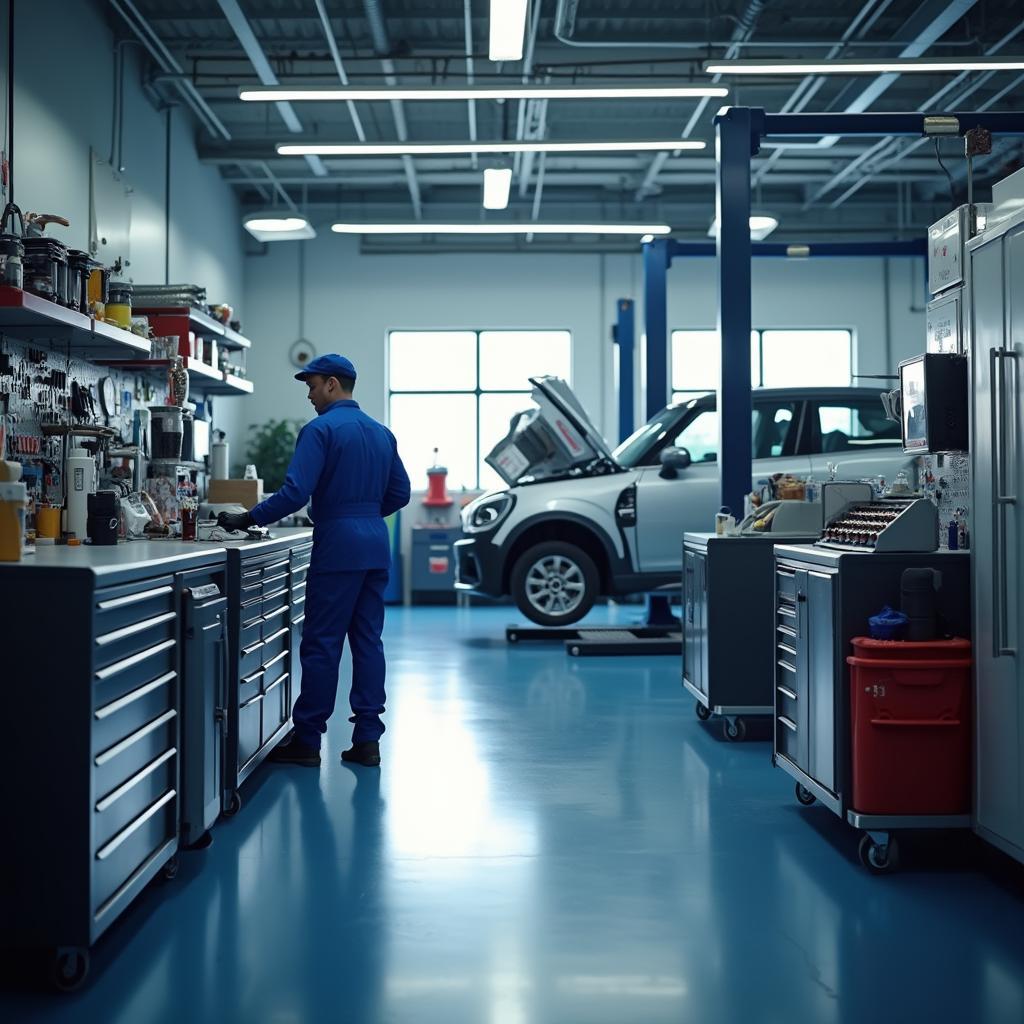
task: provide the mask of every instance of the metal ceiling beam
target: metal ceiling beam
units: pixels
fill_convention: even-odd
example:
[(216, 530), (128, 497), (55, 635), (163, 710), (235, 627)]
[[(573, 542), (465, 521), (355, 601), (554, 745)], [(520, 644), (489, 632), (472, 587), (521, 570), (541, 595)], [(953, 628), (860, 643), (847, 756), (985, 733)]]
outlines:
[[(278, 85), (279, 81), (271, 67), (237, 0), (216, 0), (243, 50), (253, 66), (262, 84), (270, 86)], [(290, 103), (281, 101), (274, 104), (289, 131), (295, 133), (301, 133), (303, 128)], [(315, 176), (324, 176), (326, 172), (321, 160), (316, 156), (306, 159)]]
[[(474, 69), (471, 0), (464, 0), (464, 22), (466, 65), (466, 80), (468, 85), (474, 85)], [(470, 141), (477, 141), (476, 105), (474, 99), (469, 99), (467, 103), (468, 123)], [(478, 162), (477, 155), (473, 153), (471, 161), (473, 168), (477, 168)]]
[[(390, 57), (391, 49), (381, 9), (376, 0), (363, 0), (364, 11), (373, 41), (374, 51), (380, 59), (382, 69), (385, 73), (385, 80), (388, 85), (396, 85), (395, 67)], [(402, 159), (415, 219), (422, 219), (422, 201), (414, 163), (411, 156), (405, 155)], [(397, 99), (390, 102), (397, 135), (401, 142), (409, 141), (403, 103)]]
[[(338, 76), (342, 84), (347, 86), (349, 81), (324, 4), (323, 0), (314, 0), (317, 11)], [(346, 105), (359, 141), (366, 141), (366, 135), (360, 118), (354, 102), (346, 99)]]

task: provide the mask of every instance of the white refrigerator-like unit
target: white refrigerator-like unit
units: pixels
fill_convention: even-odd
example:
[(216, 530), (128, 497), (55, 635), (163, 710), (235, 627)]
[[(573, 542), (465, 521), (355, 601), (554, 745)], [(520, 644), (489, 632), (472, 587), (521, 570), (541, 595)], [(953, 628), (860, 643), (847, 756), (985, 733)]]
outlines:
[(996, 185), (984, 229), (967, 244), (965, 331), (971, 369), (972, 568), (975, 718), (975, 829), (982, 837), (1024, 863), (1024, 639), (1022, 635), (1024, 552), (1024, 255), (1024, 170)]

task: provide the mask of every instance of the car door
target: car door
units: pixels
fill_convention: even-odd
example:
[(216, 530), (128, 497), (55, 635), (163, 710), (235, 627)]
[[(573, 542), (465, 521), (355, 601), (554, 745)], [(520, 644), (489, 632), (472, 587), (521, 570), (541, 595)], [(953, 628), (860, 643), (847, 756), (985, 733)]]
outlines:
[(857, 480), (882, 476), (889, 484), (900, 470), (907, 471), (912, 485), (912, 457), (903, 454), (899, 423), (886, 418), (880, 399), (876, 395), (861, 395), (815, 399), (808, 403), (808, 427), (805, 431), (808, 440), (813, 476), (819, 480), (827, 480), (834, 474), (837, 479)]
[[(683, 532), (708, 532), (714, 530), (714, 517), (721, 504), (717, 459), (718, 437), (718, 413), (711, 403), (696, 404), (690, 415), (647, 459), (637, 484), (637, 544), (640, 572), (669, 573), (679, 570)], [(802, 401), (759, 395), (755, 391), (752, 418), (753, 455), (752, 480), (786, 471), (802, 478), (810, 472), (810, 457), (796, 454)], [(657, 460), (666, 444), (686, 448), (692, 459), (691, 466), (678, 472), (675, 478), (665, 479)], [(742, 516), (742, 509), (732, 510), (739, 520)]]

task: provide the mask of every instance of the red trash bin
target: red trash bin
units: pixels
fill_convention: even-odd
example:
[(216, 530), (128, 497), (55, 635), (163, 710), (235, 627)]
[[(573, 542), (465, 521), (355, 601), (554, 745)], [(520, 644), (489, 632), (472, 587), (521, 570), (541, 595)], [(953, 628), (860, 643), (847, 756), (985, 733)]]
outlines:
[(881, 641), (863, 637), (853, 639), (854, 654), (846, 659), (851, 668), (850, 683), (852, 783), (851, 806), (860, 813), (891, 815), (944, 815), (970, 812), (970, 641), (958, 639), (924, 642)]

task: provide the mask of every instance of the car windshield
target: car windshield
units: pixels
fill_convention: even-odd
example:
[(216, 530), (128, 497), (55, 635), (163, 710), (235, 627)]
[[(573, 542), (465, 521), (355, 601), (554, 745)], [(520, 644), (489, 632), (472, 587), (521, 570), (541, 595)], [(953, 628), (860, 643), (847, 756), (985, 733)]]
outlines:
[(676, 425), (681, 415), (696, 405), (696, 399), (691, 401), (666, 407), (619, 445), (613, 452), (613, 457), (619, 465), (625, 468), (632, 468), (638, 465), (652, 446), (665, 437), (668, 432)]

